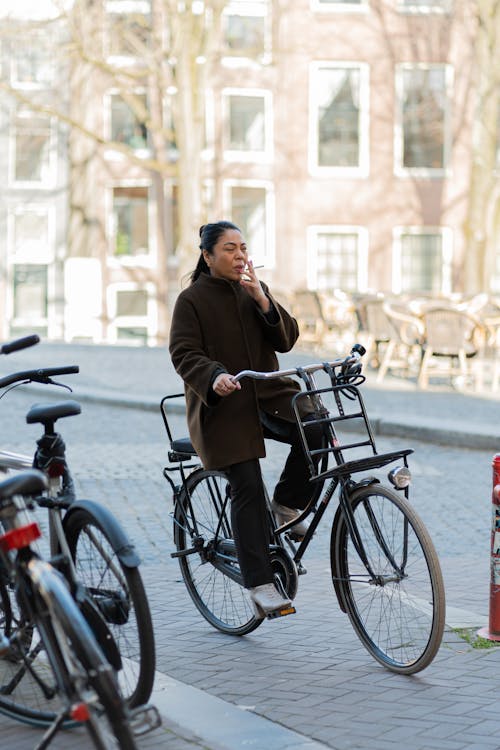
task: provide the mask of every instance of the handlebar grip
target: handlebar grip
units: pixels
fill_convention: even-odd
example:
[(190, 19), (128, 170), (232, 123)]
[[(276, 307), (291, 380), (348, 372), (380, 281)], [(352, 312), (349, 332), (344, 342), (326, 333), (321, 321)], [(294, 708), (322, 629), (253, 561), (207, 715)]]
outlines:
[(43, 368), (38, 370), (37, 373), (43, 376), (52, 376), (70, 374), (74, 374), (79, 373), (79, 366), (75, 365), (70, 366), (66, 366)]
[(361, 358), (366, 352), (366, 348), (362, 345), (358, 343), (354, 344), (351, 350), (352, 354), (357, 353)]
[(38, 335), (34, 334), (14, 340), (5, 344), (1, 346), (0, 351), (1, 354), (9, 354), (15, 351), (30, 347), (39, 343), (40, 339)]

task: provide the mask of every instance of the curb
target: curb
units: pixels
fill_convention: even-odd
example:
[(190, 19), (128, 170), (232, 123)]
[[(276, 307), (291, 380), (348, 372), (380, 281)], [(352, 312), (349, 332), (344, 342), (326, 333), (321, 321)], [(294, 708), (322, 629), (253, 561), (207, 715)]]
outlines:
[[(481, 427), (472, 425), (464, 429), (463, 421), (447, 420), (445, 428), (440, 420), (422, 419), (414, 416), (410, 419), (400, 416), (389, 419), (375, 414), (369, 418), (374, 435), (385, 437), (402, 437), (445, 446), (496, 451), (500, 450), (500, 431), (492, 432)], [(151, 412), (159, 412), (161, 397), (137, 396), (126, 393), (80, 387), (73, 389), (71, 397), (83, 402), (107, 404), (118, 407), (136, 409)], [(27, 386), (19, 386), (23, 389), (28, 389), (33, 393), (43, 393), (45, 397), (63, 399), (61, 391), (56, 392), (48, 390), (47, 386), (38, 386), (31, 384)], [(174, 414), (185, 414), (185, 404), (172, 402), (168, 406), (167, 412)]]

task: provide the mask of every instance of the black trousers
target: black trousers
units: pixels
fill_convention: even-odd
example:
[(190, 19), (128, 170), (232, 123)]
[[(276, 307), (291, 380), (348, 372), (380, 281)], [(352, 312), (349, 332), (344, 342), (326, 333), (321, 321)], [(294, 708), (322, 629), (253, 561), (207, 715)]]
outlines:
[[(266, 499), (259, 458), (246, 461), (223, 468), (231, 487), (231, 522), (241, 570), (246, 588), (251, 588), (274, 581), (269, 554), (270, 531)], [(316, 486), (309, 481), (310, 474), (296, 424), (286, 422), (267, 415), (262, 415), (264, 436), (290, 445), (290, 450), (282, 473), (272, 496), (276, 502), (291, 508), (302, 509), (306, 507), (311, 498)], [(310, 448), (320, 448), (322, 440), (321, 428), (315, 426), (308, 428), (308, 443)]]

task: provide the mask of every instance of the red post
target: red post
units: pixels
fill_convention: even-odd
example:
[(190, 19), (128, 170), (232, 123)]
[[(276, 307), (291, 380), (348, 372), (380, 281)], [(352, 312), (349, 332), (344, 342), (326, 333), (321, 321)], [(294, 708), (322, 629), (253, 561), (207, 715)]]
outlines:
[(490, 569), (491, 573), (490, 584), (489, 627), (481, 629), (478, 634), (486, 639), (494, 641), (500, 641), (500, 454), (496, 453), (493, 458), (492, 465), (493, 471), (492, 510), (491, 546)]

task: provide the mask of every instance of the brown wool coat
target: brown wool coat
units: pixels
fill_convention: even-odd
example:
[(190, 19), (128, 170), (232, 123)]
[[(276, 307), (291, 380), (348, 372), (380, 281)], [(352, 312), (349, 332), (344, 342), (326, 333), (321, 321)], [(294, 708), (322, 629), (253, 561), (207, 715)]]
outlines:
[(267, 381), (246, 379), (241, 380), (241, 389), (224, 398), (219, 398), (211, 388), (214, 374), (220, 370), (234, 374), (245, 369), (268, 371), (279, 369), (276, 353), (289, 351), (297, 340), (298, 334), (297, 322), (270, 294), (267, 286), (263, 284), (263, 288), (276, 309), (279, 319), (276, 324), (269, 323), (259, 307), (239, 284), (202, 274), (197, 280), (182, 292), (177, 299), (172, 318), (169, 347), (174, 367), (185, 383), (187, 418), (191, 440), (205, 468), (214, 469), (266, 455), (258, 408), (290, 421), (294, 419), (290, 401), (300, 388), (297, 382), (288, 377)]

